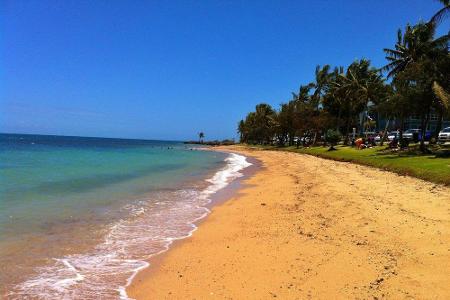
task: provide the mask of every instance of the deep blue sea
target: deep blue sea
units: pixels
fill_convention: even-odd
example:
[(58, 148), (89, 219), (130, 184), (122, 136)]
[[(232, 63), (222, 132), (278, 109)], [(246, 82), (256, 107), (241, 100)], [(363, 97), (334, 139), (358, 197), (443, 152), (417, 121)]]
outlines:
[(177, 142), (121, 139), (5, 134), (0, 134), (0, 294), (10, 299), (20, 299), (32, 296), (43, 299), (127, 299), (125, 288), (137, 271), (148, 266), (147, 260), (154, 255), (167, 250), (173, 240), (189, 236), (195, 228), (194, 222), (203, 217), (209, 212), (207, 208), (213, 194), (242, 175), (241, 170), (250, 164), (240, 155), (207, 151)]

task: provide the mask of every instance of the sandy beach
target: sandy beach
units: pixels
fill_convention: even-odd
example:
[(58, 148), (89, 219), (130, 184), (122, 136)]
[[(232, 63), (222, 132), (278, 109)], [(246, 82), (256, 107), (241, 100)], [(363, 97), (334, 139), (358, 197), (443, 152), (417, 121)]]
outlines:
[(222, 148), (256, 158), (262, 163), (262, 168), (246, 180), (243, 188), (229, 200), (215, 207), (193, 236), (180, 242), (167, 252), (151, 262), (151, 266), (137, 275), (128, 291), (130, 297), (138, 299), (327, 299), (450, 299), (450, 188), (371, 168), (287, 152), (250, 150), (235, 146)]

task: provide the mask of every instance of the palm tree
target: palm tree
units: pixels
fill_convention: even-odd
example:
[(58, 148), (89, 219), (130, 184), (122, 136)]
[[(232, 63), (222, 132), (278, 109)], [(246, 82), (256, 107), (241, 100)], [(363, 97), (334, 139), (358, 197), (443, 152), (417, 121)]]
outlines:
[(437, 52), (448, 47), (449, 35), (445, 35), (434, 40), (436, 25), (435, 23), (420, 23), (414, 26), (407, 25), (403, 34), (400, 28), (397, 34), (397, 42), (394, 47), (394, 49), (385, 48), (386, 59), (390, 62), (381, 69), (388, 72), (387, 77), (394, 77), (399, 73), (407, 69), (410, 65), (426, 58), (435, 59)]
[(238, 124), (238, 131), (241, 137), (241, 142), (262, 144), (271, 143), (275, 134), (277, 133), (277, 127), (278, 125), (276, 112), (270, 105), (263, 103), (256, 105), (255, 111), (248, 113), (245, 120), (241, 120)]
[(314, 135), (312, 144), (316, 144), (317, 134), (323, 122), (322, 121), (320, 108), (322, 103), (322, 97), (325, 90), (330, 79), (330, 66), (326, 65), (322, 68), (318, 64), (315, 71), (315, 81), (316, 82), (309, 84), (315, 88), (314, 92), (311, 96), (310, 104), (312, 112), (311, 121), (313, 129)]
[(324, 91), (330, 78), (330, 66), (326, 65), (321, 69), (319, 64), (316, 68), (315, 73), (315, 82), (311, 84), (315, 89), (315, 90), (311, 98), (314, 105), (319, 106), (319, 105), (321, 101), (322, 94)]
[(273, 128), (275, 124), (275, 112), (269, 104), (261, 103), (256, 106), (255, 110), (256, 136), (258, 143), (262, 143), (262, 144), (266, 143), (271, 144), (273, 135)]
[(385, 91), (384, 81), (378, 70), (370, 66), (370, 60), (362, 59), (354, 62), (347, 68), (346, 74), (339, 74), (336, 80), (334, 92), (340, 96), (342, 102), (339, 105), (343, 105), (347, 113), (345, 136), (345, 142), (348, 143), (349, 139), (350, 126), (357, 115), (367, 108), (369, 101), (376, 102), (377, 98), (380, 98)]
[[(293, 123), (295, 130), (295, 135), (298, 137), (303, 138), (310, 133), (309, 131), (311, 128), (311, 120), (313, 108), (310, 94), (311, 90), (314, 86), (313, 82), (306, 85), (300, 85), (298, 94), (293, 92), (292, 94), (293, 96), (292, 102), (294, 113), (294, 119)], [(298, 142), (296, 146), (299, 146)]]
[(293, 99), (291, 100), (297, 101), (302, 103), (306, 103), (310, 101), (310, 92), (314, 85), (310, 83), (311, 84), (305, 85), (307, 86), (300, 85), (299, 91), (298, 94), (292, 92)]
[(284, 145), (287, 141), (289, 146), (293, 145), (295, 136), (295, 101), (288, 101), (290, 102), (281, 104), (280, 109), (276, 115), (277, 121), (277, 134), (278, 140), (280, 145)]
[(432, 88), (433, 94), (435, 98), (434, 108), (438, 114), (438, 122), (434, 133), (434, 137), (437, 141), (439, 132), (442, 128), (442, 124), (444, 116), (450, 111), (450, 78), (448, 75), (450, 72), (450, 55), (447, 51), (447, 55), (442, 55), (439, 59), (435, 61), (437, 67), (435, 76), (436, 75), (433, 79)]
[(238, 124), (238, 132), (240, 136), (240, 142), (242, 143), (246, 143), (247, 141), (247, 137), (246, 139), (247, 134), (246, 125), (244, 120), (240, 120)]
[[(432, 90), (433, 82), (441, 78), (449, 77), (445, 73), (440, 70), (440, 64), (448, 58), (448, 48), (449, 34), (436, 38), (435, 37), (436, 22), (420, 23), (414, 26), (407, 25), (403, 35), (400, 29), (398, 32), (398, 39), (394, 49), (384, 49), (386, 55), (386, 59), (390, 62), (381, 69), (388, 72), (388, 77), (394, 78), (394, 82), (398, 80), (399, 75), (402, 73), (401, 80), (407, 82), (401, 84), (409, 84), (411, 90), (415, 91), (415, 95), (410, 98), (410, 106), (417, 105), (417, 111), (421, 116), (421, 130), (425, 133), (431, 108), (435, 104), (436, 100)], [(426, 151), (424, 141), (422, 137), (420, 146), (422, 151)]]
[(341, 91), (343, 74), (344, 74), (344, 67), (340, 66), (341, 67), (335, 67), (332, 73), (329, 74), (329, 79), (326, 88), (326, 92), (323, 98), (323, 104), (325, 108), (330, 112), (334, 112), (336, 115), (336, 131), (340, 131), (340, 123), (343, 106), (344, 99), (343, 94)]
[(239, 125), (238, 129), (241, 134), (243, 142), (248, 143), (253, 143), (257, 142), (256, 135), (256, 124), (255, 120), (256, 120), (255, 116), (255, 112), (251, 112), (247, 114), (246, 118), (239, 123)]
[(437, 25), (441, 23), (446, 17), (447, 19), (450, 13), (450, 0), (437, 0), (440, 2), (445, 6), (442, 8), (437, 12), (436, 12), (430, 20), (430, 23)]
[(198, 133), (199, 137), (199, 142), (202, 143), (203, 143), (203, 140), (205, 136), (203, 132), (200, 132)]

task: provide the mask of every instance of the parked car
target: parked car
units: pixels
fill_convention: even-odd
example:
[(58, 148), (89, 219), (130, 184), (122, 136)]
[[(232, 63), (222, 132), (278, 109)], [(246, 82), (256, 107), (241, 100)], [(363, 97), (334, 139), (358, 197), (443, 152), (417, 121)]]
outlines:
[(312, 138), (308, 136), (304, 137), (301, 137), (300, 140), (302, 143), (307, 143), (307, 144), (311, 142), (312, 142)]
[(410, 141), (416, 140), (416, 141), (420, 140), (421, 130), (419, 129), (409, 129), (403, 132), (403, 139)]
[[(379, 132), (374, 135), (374, 139), (375, 143), (379, 144), (383, 138), (384, 134), (381, 130), (380, 132)], [(390, 140), (389, 139), (388, 136), (390, 134), (389, 131), (386, 135), (386, 137), (385, 142)]]
[(371, 136), (375, 136), (376, 134), (376, 132), (371, 131), (367, 131), (363, 133), (366, 137)]
[[(414, 128), (416, 129), (410, 129), (403, 131), (403, 139), (407, 140), (409, 142), (416, 140), (416, 141), (420, 141), (422, 138), (422, 130), (420, 129)], [(392, 141), (395, 136), (398, 140), (400, 137), (400, 132), (396, 131), (389, 132), (387, 140)], [(425, 130), (425, 141), (429, 141), (431, 139), (431, 135), (432, 135), (431, 131), (427, 130), (426, 132)]]
[(448, 128), (444, 128), (441, 132), (440, 130), (438, 137), (438, 142), (442, 144), (446, 143), (450, 143), (450, 127), (446, 127)]
[(308, 144), (312, 142), (312, 138), (308, 136), (303, 136), (305, 137), (295, 137), (294, 140), (295, 143), (300, 143), (304, 144), (302, 143)]
[(399, 139), (399, 131), (392, 131), (388, 133), (387, 138), (390, 141), (394, 140), (394, 138)]

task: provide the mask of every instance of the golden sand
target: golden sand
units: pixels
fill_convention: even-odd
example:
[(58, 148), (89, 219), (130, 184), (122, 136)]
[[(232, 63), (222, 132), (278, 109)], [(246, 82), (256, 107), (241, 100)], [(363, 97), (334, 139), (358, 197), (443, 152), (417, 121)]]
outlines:
[(262, 169), (246, 180), (247, 184), (238, 195), (221, 205), (214, 207), (207, 219), (191, 237), (181, 242), (152, 263), (151, 267), (138, 274), (128, 291), (130, 297), (138, 299), (271, 299), (276, 297), (280, 299), (372, 299), (385, 297), (392, 299), (450, 299), (450, 188), (362, 166), (285, 152), (250, 150), (237, 147), (227, 148), (256, 158), (264, 164)]

